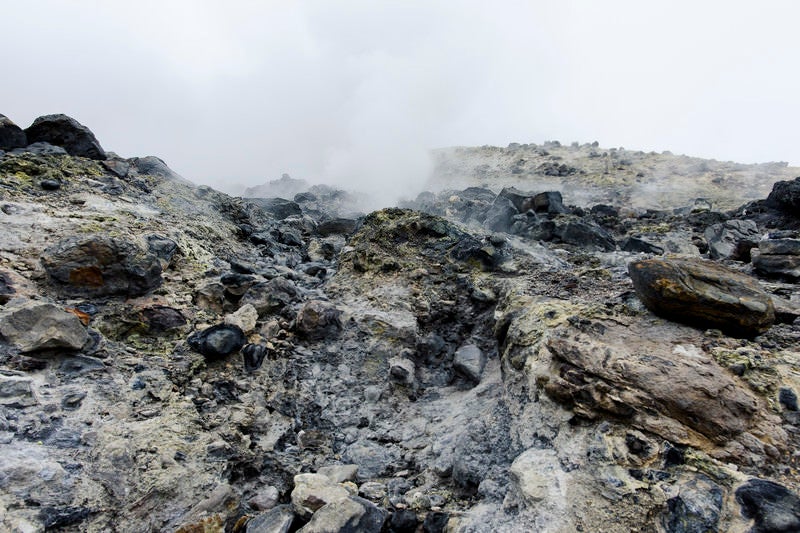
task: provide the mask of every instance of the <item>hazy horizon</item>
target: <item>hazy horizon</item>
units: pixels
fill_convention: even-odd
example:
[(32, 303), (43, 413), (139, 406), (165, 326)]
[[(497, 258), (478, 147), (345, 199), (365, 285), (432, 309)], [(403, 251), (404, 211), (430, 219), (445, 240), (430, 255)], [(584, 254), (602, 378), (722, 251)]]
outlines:
[(795, 67), (798, 48), (792, 30), (800, 5), (790, 1), (645, 4), (633, 1), (495, 2), (408, 2), (400, 4), (359, 1), (236, 2), (178, 1), (113, 2), (34, 0), (4, 6), (5, 29), (0, 39), (5, 83), (0, 86), (0, 112), (24, 128), (40, 115), (65, 112), (92, 129), (105, 149), (127, 156), (158, 155), (185, 178), (222, 189), (259, 185), (287, 173), (297, 178), (396, 197), (421, 185), (428, 173), (428, 150), (443, 147), (559, 142), (600, 142), (600, 146), (673, 153), (745, 163), (780, 161), (800, 165), (800, 149), (791, 128), (800, 120), (800, 78)]

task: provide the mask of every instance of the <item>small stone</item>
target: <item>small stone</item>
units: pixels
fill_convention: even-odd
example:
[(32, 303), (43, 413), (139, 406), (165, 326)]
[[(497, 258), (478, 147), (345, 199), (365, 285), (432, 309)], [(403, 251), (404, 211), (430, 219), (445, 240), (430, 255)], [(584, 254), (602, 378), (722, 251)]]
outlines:
[(359, 488), (359, 495), (373, 501), (382, 501), (387, 495), (387, 488), (385, 484), (377, 482), (369, 481), (362, 484)]
[(275, 507), (279, 499), (280, 495), (277, 488), (273, 486), (269, 486), (258, 489), (260, 490), (248, 500), (248, 504), (254, 509), (258, 511), (265, 511)]
[(779, 402), (786, 410), (791, 411), (798, 411), (798, 399), (796, 394), (794, 390), (788, 387), (781, 387), (779, 391)]
[(256, 516), (248, 521), (246, 526), (245, 533), (288, 533), (292, 526), (295, 516), (290, 505), (280, 505)]
[(312, 339), (321, 339), (335, 332), (341, 328), (340, 319), (342, 312), (333, 305), (328, 302), (317, 300), (312, 300), (305, 303), (297, 314), (295, 325), (298, 332)]
[(449, 514), (442, 512), (429, 512), (426, 517), (423, 523), (423, 533), (444, 533), (449, 520)]
[(57, 190), (61, 188), (62, 184), (60, 180), (52, 179), (45, 179), (40, 182), (40, 185), (43, 190), (52, 191)]
[(486, 364), (486, 357), (481, 349), (473, 344), (468, 344), (459, 348), (454, 355), (453, 366), (455, 370), (463, 375), (472, 382), (476, 383), (480, 382), (482, 373)]
[(15, 408), (22, 408), (32, 406), (38, 403), (34, 394), (31, 378), (9, 375), (11, 376), (0, 375), (0, 406)]
[(387, 512), (368, 501), (354, 496), (328, 503), (317, 511), (306, 526), (301, 529), (301, 533), (320, 533), (339, 532), (380, 533), (386, 518)]
[(224, 323), (237, 326), (246, 334), (252, 332), (256, 327), (258, 316), (258, 312), (252, 304), (246, 304), (241, 306), (238, 310), (225, 316)]
[(413, 361), (403, 357), (394, 357), (389, 360), (389, 380), (399, 384), (408, 386), (413, 385), (415, 378), (415, 365)]
[(270, 349), (266, 345), (256, 344), (246, 344), (241, 350), (244, 362), (245, 370), (248, 372), (253, 372), (261, 367), (264, 360)]
[(302, 517), (309, 517), (323, 506), (329, 503), (346, 499), (349, 497), (349, 491), (343, 487), (334, 483), (326, 476), (319, 474), (299, 474), (294, 477), (294, 488), (291, 494), (291, 499), (295, 512)]

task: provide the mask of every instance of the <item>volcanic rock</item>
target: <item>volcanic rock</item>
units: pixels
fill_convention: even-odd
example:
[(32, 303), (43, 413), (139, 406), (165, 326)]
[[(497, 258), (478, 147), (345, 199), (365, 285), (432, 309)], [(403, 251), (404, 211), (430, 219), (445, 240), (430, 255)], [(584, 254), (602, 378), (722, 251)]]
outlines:
[(473, 344), (468, 344), (459, 348), (454, 355), (453, 365), (455, 370), (461, 373), (471, 381), (476, 383), (479, 382), (486, 363), (486, 356), (479, 347)]
[(80, 350), (90, 339), (85, 327), (76, 316), (50, 303), (23, 299), (19, 298), (11, 301), (4, 306), (0, 312), (0, 333), (8, 341), (18, 346), (22, 352), (31, 352), (44, 349), (61, 348), (69, 350)]
[(63, 114), (39, 116), (25, 132), (29, 143), (44, 142), (63, 147), (70, 155), (85, 157), (98, 160), (105, 160), (107, 156), (92, 132), (76, 120)]
[(4, 115), (0, 114), (0, 150), (10, 150), (26, 146), (28, 143), (25, 132)]
[(775, 183), (772, 190), (766, 200), (766, 204), (779, 209), (800, 218), (800, 176), (791, 181), (780, 181)]
[(299, 516), (308, 518), (325, 505), (347, 499), (350, 494), (342, 485), (332, 482), (327, 476), (320, 474), (299, 474), (294, 477), (294, 488), (291, 494), (292, 505)]
[(355, 496), (350, 496), (346, 498), (334, 500), (320, 508), (316, 511), (309, 522), (298, 531), (305, 533), (320, 533), (352, 531), (362, 533), (380, 533), (388, 513), (369, 501)]
[(302, 305), (296, 319), (296, 328), (298, 332), (312, 338), (322, 338), (338, 330), (341, 326), (340, 318), (342, 311), (338, 309), (333, 305), (328, 302), (317, 300), (311, 300)]
[(735, 335), (753, 335), (768, 329), (775, 320), (774, 307), (771, 300), (754, 279), (718, 264), (693, 258), (670, 258), (636, 261), (630, 263), (628, 269), (638, 296), (651, 311), (664, 317), (701, 327), (712, 327), (721, 329)]
[(768, 480), (753, 478), (736, 490), (736, 500), (740, 505), (743, 516), (754, 521), (751, 531), (755, 533), (766, 533), (800, 531), (800, 498), (781, 485)]
[(156, 257), (143, 251), (136, 245), (126, 240), (99, 235), (69, 237), (44, 250), (41, 261), (50, 278), (62, 293), (77, 296), (98, 296), (115, 295), (136, 296), (144, 294), (161, 285), (161, 264)]
[(226, 324), (218, 324), (191, 335), (187, 340), (188, 344), (196, 351), (210, 358), (217, 358), (226, 356), (239, 351), (246, 344), (246, 338), (242, 330), (238, 326)]
[(760, 233), (756, 223), (751, 220), (731, 220), (726, 222), (712, 225), (706, 229), (704, 235), (707, 241), (709, 249), (709, 256), (713, 259), (731, 259), (746, 262), (750, 262), (750, 250), (758, 245), (760, 238)]
[(295, 518), (294, 513), (290, 505), (281, 505), (267, 511), (256, 516), (248, 521), (246, 526), (245, 533), (288, 533), (290, 530)]

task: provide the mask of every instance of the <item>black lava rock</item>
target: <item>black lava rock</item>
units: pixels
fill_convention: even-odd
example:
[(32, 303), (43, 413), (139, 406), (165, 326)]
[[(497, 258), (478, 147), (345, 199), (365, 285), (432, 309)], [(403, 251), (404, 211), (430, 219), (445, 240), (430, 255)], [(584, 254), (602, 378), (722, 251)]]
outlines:
[(388, 522), (389, 531), (393, 533), (413, 533), (417, 530), (418, 520), (416, 513), (409, 509), (398, 509), (390, 515)]
[(773, 185), (773, 189), (766, 199), (766, 205), (773, 207), (793, 215), (800, 217), (800, 176), (791, 181), (781, 181), (777, 182)]
[(621, 250), (636, 253), (646, 253), (650, 254), (661, 255), (664, 253), (664, 249), (637, 237), (628, 237), (621, 242)]
[(4, 115), (0, 114), (0, 150), (9, 150), (26, 146), (28, 143), (25, 133), (22, 129)]
[(449, 520), (449, 514), (441, 512), (429, 512), (423, 523), (423, 533), (443, 533)]
[(40, 182), (41, 188), (45, 190), (52, 191), (60, 189), (62, 185), (61, 181), (56, 179), (45, 179)]
[(246, 338), (244, 333), (238, 326), (225, 324), (219, 324), (193, 334), (186, 340), (191, 348), (207, 357), (214, 358), (218, 358), (223, 357), (240, 350), (246, 344)]
[(798, 411), (798, 399), (796, 394), (794, 390), (790, 388), (786, 387), (782, 387), (779, 391), (779, 402), (786, 410), (791, 411)]
[(252, 372), (260, 368), (268, 352), (268, 348), (266, 346), (257, 344), (246, 344), (241, 350), (246, 371)]
[(754, 519), (754, 526), (750, 531), (754, 533), (784, 533), (800, 531), (800, 498), (781, 485), (773, 482), (752, 477), (747, 483), (736, 490), (736, 501), (740, 504), (742, 514), (745, 518)]
[(24, 130), (29, 143), (46, 142), (54, 145), (63, 147), (69, 155), (85, 157), (97, 160), (105, 160), (107, 155), (91, 131), (74, 119), (62, 114), (39, 116), (28, 129)]
[(178, 246), (175, 241), (166, 237), (157, 234), (153, 234), (146, 237), (149, 252), (165, 262), (169, 263), (177, 250)]

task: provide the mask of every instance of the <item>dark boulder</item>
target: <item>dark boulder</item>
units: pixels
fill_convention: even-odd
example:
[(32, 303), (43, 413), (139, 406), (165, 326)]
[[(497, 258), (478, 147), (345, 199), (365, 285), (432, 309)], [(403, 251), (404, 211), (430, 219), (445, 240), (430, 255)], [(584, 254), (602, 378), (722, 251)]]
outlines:
[(357, 226), (357, 220), (348, 218), (334, 218), (321, 222), (317, 227), (317, 232), (322, 236), (327, 236), (337, 234), (348, 235), (354, 232)]
[(0, 150), (9, 150), (26, 146), (28, 143), (25, 132), (18, 126), (5, 116), (0, 113)]
[(328, 336), (338, 331), (341, 327), (340, 318), (342, 311), (338, 309), (331, 303), (319, 300), (312, 300), (305, 303), (297, 314), (295, 325), (296, 330), (301, 334), (309, 338), (318, 339)]
[(164, 265), (168, 265), (178, 248), (177, 243), (173, 240), (163, 236), (155, 234), (151, 234), (146, 237), (149, 252), (157, 257), (162, 261)]
[(140, 311), (140, 316), (142, 323), (146, 325), (148, 333), (152, 335), (159, 335), (179, 328), (186, 325), (187, 321), (179, 309), (161, 305), (156, 305), (145, 308)]
[(796, 217), (800, 217), (800, 176), (791, 181), (780, 181), (775, 183), (771, 192), (768, 196), (765, 203), (770, 207), (783, 211)]
[(298, 290), (296, 286), (293, 282), (282, 277), (277, 277), (267, 282), (257, 283), (248, 288), (240, 300), (240, 305), (250, 304), (255, 307), (260, 317), (262, 317), (270, 313), (275, 313), (279, 312), (298, 298)]
[(758, 252), (752, 259), (753, 265), (757, 273), (770, 277), (781, 277), (795, 279), (800, 279), (800, 239), (789, 237), (780, 234), (758, 242)]
[(246, 344), (246, 337), (243, 331), (238, 326), (226, 324), (219, 324), (194, 333), (186, 341), (192, 349), (209, 358), (218, 358), (226, 356), (239, 351)]
[(486, 212), (483, 225), (487, 230), (497, 232), (509, 232), (513, 222), (513, 216), (520, 214), (514, 205), (511, 200), (506, 197), (498, 196)]
[(573, 220), (562, 224), (556, 224), (553, 231), (554, 237), (564, 243), (573, 245), (591, 250), (600, 251), (612, 251), (616, 249), (616, 243), (609, 233), (604, 229), (598, 225), (580, 220)]
[(269, 350), (266, 345), (256, 344), (246, 344), (241, 350), (241, 351), (246, 372), (252, 372), (260, 368)]
[(136, 296), (143, 295), (162, 284), (162, 267), (157, 257), (145, 252), (133, 243), (120, 239), (97, 235), (70, 237), (46, 249), (43, 254), (41, 261), (52, 282), (65, 294), (77, 296), (104, 296), (113, 295)]
[(260, 207), (260, 208), (274, 216), (278, 220), (283, 220), (288, 217), (294, 215), (301, 215), (302, 211), (299, 205), (293, 201), (280, 198), (251, 198), (250, 202)]
[(746, 262), (750, 262), (750, 250), (758, 245), (760, 234), (756, 222), (749, 220), (730, 220), (726, 222), (714, 224), (708, 227), (703, 234), (708, 244), (709, 256), (713, 259), (731, 259)]
[(294, 513), (290, 505), (280, 505), (278, 506), (259, 514), (249, 520), (246, 525), (245, 533), (288, 533), (295, 518)]
[(529, 192), (522, 191), (513, 187), (504, 187), (499, 194), (497, 198), (501, 198), (510, 201), (519, 213), (525, 213), (526, 211), (534, 209), (534, 197), (535, 195)]
[(678, 485), (677, 494), (667, 500), (667, 507), (661, 519), (664, 530), (673, 533), (697, 533), (711, 531), (717, 531), (722, 508), (724, 494), (723, 489), (706, 476), (702, 474), (688, 482)]
[(632, 236), (624, 239), (620, 246), (622, 250), (634, 253), (645, 253), (657, 255), (661, 255), (665, 252), (662, 247), (655, 245), (641, 238)]
[(628, 269), (638, 296), (649, 309), (659, 315), (694, 326), (718, 328), (734, 336), (751, 336), (767, 330), (775, 322), (775, 310), (770, 296), (764, 292), (753, 278), (713, 262), (694, 258), (645, 259), (631, 262)]
[(183, 180), (180, 176), (170, 169), (162, 159), (154, 156), (148, 156), (144, 157), (137, 157), (129, 159), (130, 169), (138, 175), (145, 175), (158, 177), (166, 179), (174, 179)]
[(538, 213), (559, 214), (569, 213), (569, 211), (563, 204), (562, 196), (560, 192), (556, 191), (546, 191), (548, 192), (538, 193), (532, 198), (533, 210)]
[(800, 498), (781, 485), (767, 480), (752, 478), (744, 485), (738, 488), (735, 493), (737, 501), (741, 507), (742, 516), (755, 521), (750, 531), (754, 533), (786, 533), (800, 531)]
[(107, 155), (91, 131), (76, 120), (63, 114), (56, 114), (38, 117), (29, 128), (25, 130), (28, 142), (33, 143), (43, 141), (54, 145), (63, 147), (69, 155), (85, 157), (97, 160), (105, 160)]
[(418, 520), (416, 513), (412, 510), (408, 509), (396, 509), (390, 516), (387, 522), (388, 529), (390, 533), (413, 533), (417, 530)]
[(447, 526), (449, 519), (449, 514), (442, 512), (429, 512), (427, 515), (423, 523), (423, 533), (443, 533)]

